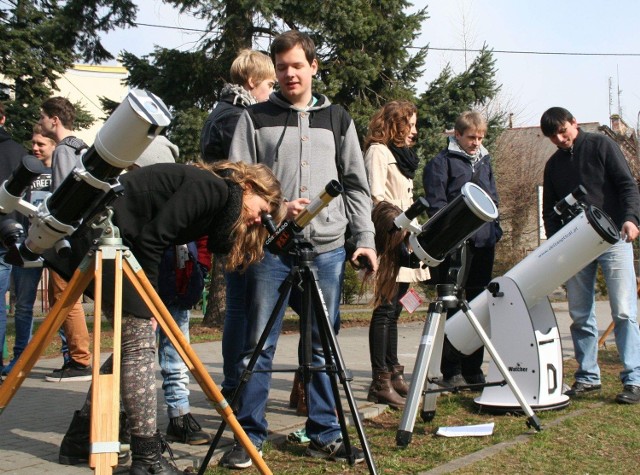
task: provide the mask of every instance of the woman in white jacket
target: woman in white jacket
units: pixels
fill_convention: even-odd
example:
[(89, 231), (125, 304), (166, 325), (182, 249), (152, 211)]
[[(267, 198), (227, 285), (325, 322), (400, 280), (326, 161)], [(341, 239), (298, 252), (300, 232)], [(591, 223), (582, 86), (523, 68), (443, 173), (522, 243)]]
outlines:
[[(409, 101), (393, 101), (384, 105), (372, 118), (364, 145), (365, 151), (365, 161), (374, 207), (382, 202), (394, 205), (403, 211), (413, 203), (413, 179), (420, 160), (411, 148), (417, 136), (417, 107)], [(397, 354), (398, 339), (397, 334), (397, 322), (402, 309), (399, 299), (408, 291), (410, 283), (426, 280), (430, 276), (427, 269), (405, 267), (401, 254), (408, 258), (408, 252), (394, 254), (396, 261), (392, 264), (397, 270), (396, 285), (384, 292), (381, 282), (383, 278), (382, 273), (376, 277), (375, 305), (369, 331), (370, 354), (373, 378), (368, 395), (368, 401), (387, 404), (394, 408), (404, 407), (408, 386), (403, 376), (404, 366), (400, 365)], [(385, 258), (384, 248), (388, 238), (389, 230), (376, 229), (376, 247), (381, 260)]]

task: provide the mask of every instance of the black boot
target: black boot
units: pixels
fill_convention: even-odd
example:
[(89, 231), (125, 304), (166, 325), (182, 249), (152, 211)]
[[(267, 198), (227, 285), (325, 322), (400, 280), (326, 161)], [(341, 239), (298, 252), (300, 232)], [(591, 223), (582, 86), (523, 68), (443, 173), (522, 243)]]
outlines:
[[(82, 415), (80, 411), (75, 411), (73, 418), (60, 446), (59, 457), (59, 463), (65, 465), (75, 465), (88, 463), (90, 454), (90, 417)], [(122, 411), (120, 414), (120, 442), (125, 443), (123, 440), (124, 433), (128, 430), (128, 424), (126, 424), (126, 416)], [(118, 465), (124, 465), (128, 462), (130, 457), (128, 451), (121, 451), (118, 456)], [(129, 443), (127, 439), (126, 443)]]
[(90, 417), (81, 415), (80, 411), (75, 411), (69, 427), (61, 443), (59, 454), (59, 463), (65, 465), (75, 465), (88, 463), (90, 452)]
[(178, 469), (167, 461), (162, 455), (164, 443), (160, 434), (156, 433), (154, 436), (146, 437), (131, 435), (132, 464), (129, 473), (131, 475), (146, 475), (150, 474), (161, 475), (175, 475), (184, 474), (185, 472)]
[(203, 445), (211, 442), (211, 437), (207, 433), (203, 431), (199, 423), (196, 421), (191, 413), (187, 413), (187, 414), (173, 418), (170, 418), (166, 433), (166, 439), (169, 441), (179, 442), (191, 445)]

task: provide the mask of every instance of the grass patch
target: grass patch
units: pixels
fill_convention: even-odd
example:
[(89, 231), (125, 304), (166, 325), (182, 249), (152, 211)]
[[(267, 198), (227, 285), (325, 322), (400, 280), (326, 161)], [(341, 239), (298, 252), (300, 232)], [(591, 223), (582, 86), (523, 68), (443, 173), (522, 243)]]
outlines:
[[(640, 406), (615, 404), (614, 397), (621, 389), (618, 375), (621, 367), (615, 347), (600, 351), (603, 391), (570, 402), (566, 409), (537, 412), (543, 427), (541, 433), (527, 427), (525, 417), (517, 415), (494, 415), (480, 412), (473, 400), (478, 394), (468, 392), (442, 395), (438, 398), (436, 417), (430, 422), (422, 422), (418, 416), (414, 429), (412, 443), (406, 448), (396, 447), (395, 437), (402, 415), (400, 411), (388, 411), (377, 418), (363, 422), (368, 442), (379, 473), (410, 474), (431, 470), (454, 461), (457, 465), (447, 467), (446, 472), (461, 474), (495, 473), (500, 474), (535, 473), (563, 474), (570, 473), (635, 473), (640, 447)], [(264, 449), (265, 460), (274, 474), (368, 474), (366, 463), (356, 466), (312, 459), (304, 455), (305, 446), (288, 442), (278, 445), (268, 444)], [(485, 423), (495, 421), (494, 435), (483, 437), (444, 438), (435, 435), (439, 426), (446, 426)], [(565, 363), (565, 373), (568, 381), (576, 367), (574, 360)], [(210, 475), (231, 473), (226, 469), (211, 466), (206, 473)], [(461, 464), (460, 459), (472, 454), (475, 461)], [(351, 429), (352, 442), (360, 446), (355, 430)]]
[[(640, 405), (619, 405), (614, 402), (615, 395), (621, 390), (619, 375), (621, 368), (616, 348), (610, 347), (600, 351), (599, 358), (603, 387), (602, 391), (571, 401), (568, 407), (560, 410), (536, 412), (544, 429), (538, 433), (527, 427), (525, 417), (516, 415), (496, 415), (480, 412), (473, 400), (478, 394), (467, 392), (443, 395), (438, 398), (436, 415), (432, 422), (422, 422), (418, 416), (414, 429), (412, 443), (406, 448), (397, 448), (394, 438), (402, 416), (400, 411), (388, 411), (375, 419), (364, 421), (365, 432), (379, 473), (412, 474), (433, 469), (455, 461), (456, 465), (447, 466), (447, 471), (459, 474), (493, 473), (500, 474), (535, 473), (563, 474), (568, 473), (636, 473), (640, 441)], [(355, 466), (312, 459), (304, 455), (306, 446), (289, 442), (276, 445), (269, 443), (263, 449), (266, 462), (274, 474), (368, 474), (366, 463)], [(495, 421), (494, 434), (487, 437), (445, 438), (434, 435), (438, 427), (483, 423)], [(221, 338), (221, 330), (203, 326), (200, 318), (191, 321), (191, 342), (215, 341)], [(341, 318), (343, 327), (369, 325), (371, 308), (358, 311), (357, 307), (342, 310)], [(298, 317), (286, 316), (283, 332), (297, 332)], [(576, 365), (574, 360), (566, 360), (564, 371), (566, 381), (571, 382)], [(55, 336), (44, 355), (59, 356), (59, 339)], [(103, 349), (109, 349), (112, 343), (109, 325), (104, 325)], [(233, 473), (227, 469), (211, 466), (206, 473), (210, 475)], [(401, 321), (424, 320), (424, 312), (413, 315), (402, 315)], [(14, 329), (11, 319), (8, 325), (9, 349), (13, 345)], [(352, 427), (350, 440), (360, 447), (357, 435)], [(472, 454), (474, 460), (464, 463), (460, 459)]]
[[(204, 326), (202, 317), (196, 317), (190, 319), (190, 343), (200, 343), (222, 340), (222, 328)], [(341, 313), (342, 327), (346, 328), (356, 326), (369, 326), (372, 308), (361, 306), (347, 306)], [(113, 333), (111, 325), (103, 317), (102, 326), (101, 349), (107, 351), (112, 349), (113, 341)], [(298, 332), (299, 318), (295, 315), (287, 314), (284, 319), (282, 332), (285, 334)], [(47, 358), (59, 356), (61, 347), (60, 339), (55, 335), (52, 340), (42, 353), (42, 357)], [(6, 340), (8, 349), (11, 357), (15, 340), (15, 325), (12, 318), (7, 320)], [(406, 314), (401, 317), (400, 322), (419, 321), (424, 321), (426, 313), (418, 311), (411, 315)], [(43, 321), (34, 321), (33, 332), (35, 333)], [(93, 323), (90, 319), (87, 323), (89, 332), (93, 332)]]

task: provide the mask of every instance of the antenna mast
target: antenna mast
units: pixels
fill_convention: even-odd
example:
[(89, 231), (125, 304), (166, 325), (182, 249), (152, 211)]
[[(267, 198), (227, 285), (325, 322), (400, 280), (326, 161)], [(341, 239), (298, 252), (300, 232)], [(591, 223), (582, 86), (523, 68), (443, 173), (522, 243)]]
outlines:
[(609, 119), (611, 123), (612, 107), (613, 102), (612, 93), (612, 77), (608, 77), (608, 93), (609, 99), (608, 103), (609, 109)]

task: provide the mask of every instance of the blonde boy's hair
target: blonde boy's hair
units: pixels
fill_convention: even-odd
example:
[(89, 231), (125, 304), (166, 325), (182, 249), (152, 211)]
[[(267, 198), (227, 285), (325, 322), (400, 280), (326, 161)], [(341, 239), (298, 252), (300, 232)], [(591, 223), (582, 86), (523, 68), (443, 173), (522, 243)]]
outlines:
[(243, 49), (238, 55), (231, 65), (230, 71), (231, 81), (235, 84), (243, 86), (248, 82), (251, 77), (256, 84), (263, 81), (275, 78), (275, 69), (270, 57), (262, 52), (248, 49)]

